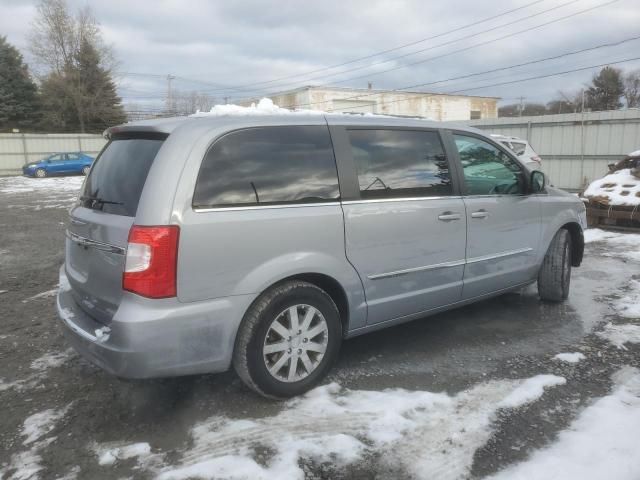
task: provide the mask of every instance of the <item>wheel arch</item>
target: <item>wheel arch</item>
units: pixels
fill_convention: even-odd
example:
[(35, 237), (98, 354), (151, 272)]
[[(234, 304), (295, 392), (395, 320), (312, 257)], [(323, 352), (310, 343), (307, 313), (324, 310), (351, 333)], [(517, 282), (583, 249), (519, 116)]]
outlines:
[(326, 292), (335, 303), (339, 313), (343, 336), (347, 334), (349, 322), (350, 310), (348, 298), (345, 290), (339, 281), (329, 275), (313, 272), (301, 273), (289, 276), (278, 281), (266, 288), (265, 291), (270, 289), (279, 284), (289, 281), (295, 280), (304, 281), (314, 285)]
[(584, 252), (584, 246), (585, 246), (583, 230), (579, 223), (575, 222), (569, 222), (564, 224), (561, 228), (566, 230), (570, 233), (571, 237), (572, 249), (571, 248), (572, 258), (572, 266), (576, 267), (580, 266), (583, 258)]

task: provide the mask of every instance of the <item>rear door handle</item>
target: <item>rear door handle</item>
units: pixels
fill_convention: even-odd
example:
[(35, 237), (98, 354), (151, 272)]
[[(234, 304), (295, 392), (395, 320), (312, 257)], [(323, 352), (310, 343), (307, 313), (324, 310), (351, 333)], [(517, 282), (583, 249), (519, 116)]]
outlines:
[(490, 215), (489, 214), (487, 211), (483, 210), (478, 210), (480, 211), (473, 212), (471, 215), (472, 218), (478, 218), (483, 219), (481, 218), (486, 218)]
[(462, 217), (462, 215), (458, 213), (450, 212), (444, 212), (438, 216), (438, 219), (442, 221), (447, 221), (460, 220)]

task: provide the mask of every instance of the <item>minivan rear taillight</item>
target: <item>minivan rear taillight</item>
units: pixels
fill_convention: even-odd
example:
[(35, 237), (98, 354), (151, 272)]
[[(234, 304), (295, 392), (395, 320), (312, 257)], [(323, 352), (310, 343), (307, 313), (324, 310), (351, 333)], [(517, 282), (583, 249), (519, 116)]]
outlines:
[(123, 280), (123, 289), (150, 298), (163, 298), (176, 296), (177, 255), (178, 251), (179, 226), (134, 226), (130, 228)]

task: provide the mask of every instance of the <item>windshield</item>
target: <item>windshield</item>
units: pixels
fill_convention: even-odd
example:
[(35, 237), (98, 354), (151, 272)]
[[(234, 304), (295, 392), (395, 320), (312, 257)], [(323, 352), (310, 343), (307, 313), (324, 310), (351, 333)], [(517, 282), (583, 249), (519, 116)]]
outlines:
[(128, 136), (112, 139), (106, 146), (96, 161), (85, 184), (80, 201), (84, 207), (102, 211), (113, 214), (133, 217), (136, 213), (140, 196), (150, 168), (156, 156), (166, 137), (150, 136)]

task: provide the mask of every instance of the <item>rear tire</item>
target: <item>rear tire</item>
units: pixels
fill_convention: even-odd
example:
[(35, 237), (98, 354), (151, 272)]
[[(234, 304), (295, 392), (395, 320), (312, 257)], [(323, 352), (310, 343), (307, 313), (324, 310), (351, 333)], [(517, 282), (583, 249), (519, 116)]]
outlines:
[(89, 174), (90, 168), (89, 166), (84, 166), (81, 171), (82, 175), (87, 176)]
[(316, 385), (325, 377), (338, 355), (342, 337), (342, 331), (339, 312), (330, 296), (315, 285), (301, 281), (288, 281), (273, 287), (262, 294), (247, 311), (240, 326), (236, 339), (233, 357), (234, 368), (246, 385), (261, 395), (274, 398), (286, 398), (302, 394)]
[(566, 229), (562, 229), (557, 232), (552, 241), (546, 254), (538, 276), (538, 289), (539, 295), (542, 300), (553, 302), (560, 302), (568, 298), (570, 287), (571, 265), (571, 249), (572, 249), (570, 233)]
[(43, 178), (47, 176), (47, 173), (45, 169), (40, 168), (35, 171), (35, 176), (38, 178)]

